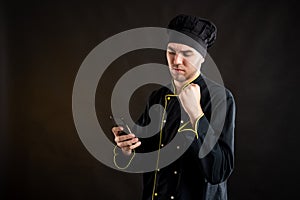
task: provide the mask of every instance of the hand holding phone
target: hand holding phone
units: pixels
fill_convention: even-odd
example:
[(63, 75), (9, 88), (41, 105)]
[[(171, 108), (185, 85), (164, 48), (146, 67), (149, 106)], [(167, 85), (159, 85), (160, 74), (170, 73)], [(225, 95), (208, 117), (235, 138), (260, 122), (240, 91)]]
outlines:
[[(141, 143), (137, 137), (135, 137), (134, 133), (132, 133), (129, 127), (125, 122), (123, 118), (114, 118), (111, 116), (110, 115), (110, 119), (113, 120), (115, 126), (112, 129), (113, 134), (114, 132), (115, 137), (115, 141), (117, 144), (117, 146), (121, 148), (123, 152), (127, 155), (130, 155), (133, 149), (134, 149), (141, 145)], [(123, 127), (123, 130), (121, 130), (120, 126)]]
[(119, 126), (123, 127), (124, 131), (119, 131), (119, 136), (124, 135), (132, 134), (131, 130), (128, 125), (125, 121), (124, 118), (114, 118), (111, 116), (110, 115), (110, 119), (114, 121), (114, 126)]

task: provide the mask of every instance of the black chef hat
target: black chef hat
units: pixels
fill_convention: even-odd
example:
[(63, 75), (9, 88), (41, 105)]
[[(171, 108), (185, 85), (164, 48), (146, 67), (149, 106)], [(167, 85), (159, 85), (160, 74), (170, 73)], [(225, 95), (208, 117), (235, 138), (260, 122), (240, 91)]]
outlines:
[[(216, 38), (217, 29), (215, 25), (211, 22), (209, 20), (205, 19), (195, 16), (180, 14), (173, 18), (168, 25), (168, 29), (175, 30), (173, 31), (168, 30), (169, 36), (169, 42), (173, 42), (178, 43), (185, 44), (192, 47), (205, 57), (207, 49), (213, 44)], [(190, 37), (197, 42), (191, 41)], [(181, 34), (174, 32), (177, 31), (183, 34)], [(190, 36), (186, 37), (185, 35)]]

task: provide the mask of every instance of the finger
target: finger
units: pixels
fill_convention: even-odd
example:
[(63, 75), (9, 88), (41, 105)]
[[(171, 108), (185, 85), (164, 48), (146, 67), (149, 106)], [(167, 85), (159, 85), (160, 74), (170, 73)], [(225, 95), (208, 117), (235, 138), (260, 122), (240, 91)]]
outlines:
[(116, 142), (120, 142), (132, 139), (133, 138), (135, 138), (135, 135), (133, 134), (129, 134), (127, 135), (117, 136), (115, 139)]
[(133, 145), (132, 144), (129, 148), (132, 150), (136, 148), (141, 145), (141, 141), (139, 141)]
[(193, 86), (193, 83), (191, 83), (187, 85), (186, 88), (187, 89)]
[(125, 141), (119, 142), (118, 141), (117, 145), (122, 148), (123, 147), (130, 146), (134, 143), (138, 142), (138, 138), (133, 138), (133, 139)]
[(190, 83), (191, 87), (196, 88), (200, 88), (198, 84), (192, 83), (191, 85)]
[(178, 97), (180, 99), (181, 103), (182, 101), (185, 97), (187, 95), (187, 91), (181, 91), (181, 92)]
[[(123, 135), (121, 136), (115, 136), (114, 142), (115, 141), (116, 143), (120, 142), (123, 142), (130, 139), (135, 138), (133, 137), (128, 137), (130, 135)], [(127, 136), (125, 137), (123, 136)]]
[(135, 136), (134, 134), (130, 134), (126, 135), (118, 136), (119, 133), (118, 132), (116, 137), (115, 135), (115, 141), (116, 143), (125, 141), (136, 137)]
[(125, 145), (122, 147), (126, 146), (130, 146), (138, 142), (139, 141), (138, 138), (134, 138), (132, 139), (127, 141), (121, 142), (124, 143), (120, 145)]

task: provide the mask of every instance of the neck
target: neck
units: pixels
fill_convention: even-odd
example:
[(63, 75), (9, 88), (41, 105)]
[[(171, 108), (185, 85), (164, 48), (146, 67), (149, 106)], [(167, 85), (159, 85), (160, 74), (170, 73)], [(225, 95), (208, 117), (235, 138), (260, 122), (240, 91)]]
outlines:
[(180, 93), (184, 87), (194, 80), (195, 79), (200, 75), (200, 71), (197, 71), (193, 77), (183, 82), (178, 81), (174, 79), (173, 81), (176, 89), (176, 94), (180, 94)]

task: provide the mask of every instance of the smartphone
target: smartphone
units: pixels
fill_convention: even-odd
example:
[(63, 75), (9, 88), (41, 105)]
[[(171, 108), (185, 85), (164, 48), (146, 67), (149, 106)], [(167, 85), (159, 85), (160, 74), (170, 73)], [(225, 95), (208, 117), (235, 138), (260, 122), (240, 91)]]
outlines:
[(114, 126), (122, 126), (124, 129), (124, 131), (120, 131), (119, 134), (120, 136), (123, 135), (131, 134), (132, 133), (131, 130), (128, 125), (125, 121), (124, 118), (113, 118), (111, 115), (110, 118), (113, 122)]

